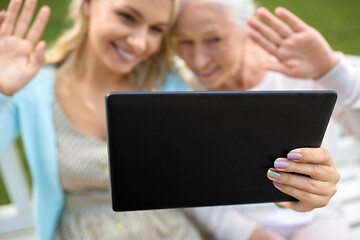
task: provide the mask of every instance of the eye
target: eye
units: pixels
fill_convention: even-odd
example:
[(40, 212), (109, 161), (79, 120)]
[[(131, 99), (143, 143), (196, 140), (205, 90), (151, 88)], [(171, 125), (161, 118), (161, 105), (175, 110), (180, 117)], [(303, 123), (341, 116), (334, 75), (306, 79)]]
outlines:
[(119, 16), (124, 19), (128, 21), (133, 22), (135, 21), (135, 19), (132, 15), (125, 13), (122, 12), (118, 13)]
[(161, 33), (161, 34), (165, 32), (165, 30), (163, 28), (159, 27), (151, 27), (150, 29), (155, 32), (157, 33)]
[(192, 41), (190, 40), (180, 40), (179, 39), (178, 44), (185, 45), (191, 45), (192, 43)]
[(220, 38), (219, 37), (216, 37), (208, 39), (205, 41), (208, 43), (215, 43), (220, 42)]

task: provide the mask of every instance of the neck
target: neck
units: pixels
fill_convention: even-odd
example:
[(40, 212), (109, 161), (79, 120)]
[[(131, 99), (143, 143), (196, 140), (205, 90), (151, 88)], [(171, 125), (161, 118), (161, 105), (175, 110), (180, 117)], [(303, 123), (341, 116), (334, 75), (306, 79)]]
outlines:
[(131, 91), (132, 89), (128, 75), (123, 75), (110, 71), (108, 68), (90, 54), (93, 52), (85, 50), (85, 47), (80, 50), (79, 56), (74, 67), (68, 71), (60, 75), (58, 80), (57, 87), (59, 98), (65, 101), (69, 99), (76, 101), (76, 98), (88, 111), (93, 112), (104, 109), (104, 98), (108, 92), (123, 91)]

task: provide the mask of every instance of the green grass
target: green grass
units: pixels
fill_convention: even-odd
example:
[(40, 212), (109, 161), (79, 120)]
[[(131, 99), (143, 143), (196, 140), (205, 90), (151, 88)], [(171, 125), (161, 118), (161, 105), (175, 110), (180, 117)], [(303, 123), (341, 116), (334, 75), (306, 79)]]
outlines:
[[(43, 39), (47, 40), (50, 43), (54, 41), (59, 35), (67, 24), (68, 22), (66, 18), (67, 14), (67, 6), (70, 1), (71, 0), (38, 0), (38, 6), (36, 11), (38, 10), (40, 6), (47, 5), (51, 8), (51, 16), (43, 35)], [(7, 7), (7, 5), (9, 1), (10, 0), (0, 1), (0, 9), (8, 8)]]
[[(329, 0), (325, 1), (315, 0), (257, 0), (258, 4), (266, 6), (272, 11), (277, 6), (282, 6), (287, 8), (292, 11), (306, 22), (320, 31), (325, 37), (333, 48), (348, 54), (360, 55), (360, 13), (359, 15), (360, 4), (360, 0)], [(66, 21), (67, 4), (69, 0), (64, 1), (58, 0), (39, 0), (39, 5), (49, 5), (52, 11), (51, 17), (45, 30), (43, 38), (50, 44), (57, 38), (67, 24)], [(0, 174), (0, 205), (7, 204), (9, 200)], [(0, 1), (0, 9), (6, 8), (8, 0)], [(24, 153), (22, 155), (25, 169), (27, 169)], [(19, 139), (17, 144), (20, 144)]]
[(324, 1), (316, 0), (304, 0), (300, 1), (296, 0), (257, 0), (258, 5), (263, 5), (267, 7), (271, 10), (274, 10), (276, 6), (282, 6), (287, 8), (293, 12), (310, 25), (319, 30), (328, 41), (333, 49), (343, 52), (347, 54), (360, 55), (360, 13), (359, 15), (360, 4), (360, 0), (328, 0)]

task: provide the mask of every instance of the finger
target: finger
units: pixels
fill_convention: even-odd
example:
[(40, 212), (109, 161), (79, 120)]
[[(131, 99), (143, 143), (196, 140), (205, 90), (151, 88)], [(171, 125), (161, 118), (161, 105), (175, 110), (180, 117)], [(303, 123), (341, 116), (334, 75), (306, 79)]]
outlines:
[(278, 46), (281, 44), (282, 40), (282, 39), (278, 33), (277, 33), (272, 29), (255, 18), (251, 16), (247, 20), (248, 25), (265, 37), (267, 39), (274, 43), (274, 44)]
[(299, 175), (291, 173), (282, 172), (276, 171), (273, 167), (268, 171), (267, 175), (269, 179), (275, 182), (288, 186), (301, 190), (305, 192), (314, 194), (322, 196), (327, 196), (336, 194), (336, 184), (333, 182), (326, 182), (313, 179), (306, 176)]
[[(329, 202), (330, 198), (329, 196), (323, 196), (307, 192), (290, 186), (279, 184), (275, 182), (274, 185), (277, 189), (284, 193), (289, 195), (299, 200), (299, 202), (292, 202), (291, 204), (287, 203), (292, 206), (288, 208), (290, 208), (298, 211), (309, 211), (315, 209), (313, 208), (317, 208), (325, 206)], [(285, 208), (286, 206), (287, 204), (285, 204)], [(282, 206), (284, 206), (283, 203)]]
[(253, 41), (259, 45), (266, 51), (270, 54), (274, 56), (276, 56), (277, 50), (277, 46), (273, 43), (264, 37), (259, 33), (251, 29), (248, 30), (248, 35)]
[(4, 9), (0, 11), (0, 34), (1, 32), (1, 27), (3, 22), (4, 22), (6, 16), (6, 12)]
[(321, 181), (337, 182), (340, 180), (340, 176), (335, 167), (333, 166), (327, 166), (319, 164), (301, 163), (294, 162), (289, 160), (285, 158), (277, 158), (274, 163), (274, 167), (277, 171), (282, 172), (297, 173), (309, 176), (314, 179)]
[(1, 31), (0, 36), (4, 36), (12, 34), (17, 16), (21, 7), (22, 1), (23, 0), (11, 0), (9, 3), (5, 20), (4, 21), (2, 28), (2, 33)]
[(284, 22), (282, 21), (270, 12), (270, 11), (263, 7), (260, 7), (257, 11), (257, 16), (263, 21), (276, 31), (278, 34), (284, 38), (286, 38), (293, 34), (293, 32), (291, 28)]
[(26, 0), (24, 4), (23, 9), (18, 19), (14, 33), (14, 35), (15, 35), (22, 38), (25, 34), (28, 28), (32, 18), (33, 17), (37, 2), (37, 0)]
[(30, 29), (27, 34), (26, 39), (30, 41), (34, 46), (39, 40), (49, 19), (50, 13), (50, 8), (47, 6), (43, 6), (39, 11)]
[(292, 202), (288, 201), (290, 202), (278, 202), (276, 203), (278, 206), (294, 210), (298, 212), (304, 212), (312, 210), (314, 208), (305, 207), (303, 203), (302, 202), (294, 201), (296, 202)]
[(293, 160), (297, 162), (308, 163), (325, 165), (326, 166), (334, 166), (334, 162), (329, 152), (324, 148), (300, 148), (292, 150), (289, 154), (288, 152), (287, 157), (289, 160)]
[(288, 201), (286, 202), (275, 202), (276, 205), (280, 207), (289, 208), (287, 206), (293, 202)]
[(304, 30), (309, 26), (298, 17), (294, 14), (285, 8), (279, 7), (275, 10), (276, 15), (279, 17), (288, 24), (289, 24), (292, 29), (296, 32), (299, 32)]
[(35, 52), (34, 56), (31, 60), (30, 65), (34, 70), (35, 71), (36, 71), (43, 65), (45, 61), (45, 57), (46, 43), (45, 41), (40, 41), (35, 48)]

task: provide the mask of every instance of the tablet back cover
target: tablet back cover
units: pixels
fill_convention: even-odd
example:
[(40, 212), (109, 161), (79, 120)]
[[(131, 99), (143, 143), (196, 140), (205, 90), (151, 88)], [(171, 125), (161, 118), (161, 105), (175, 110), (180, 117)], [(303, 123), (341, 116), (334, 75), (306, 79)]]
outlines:
[(114, 211), (122, 211), (235, 204), (286, 201), (295, 199), (276, 189), (266, 175), (268, 169), (273, 166), (274, 160), (279, 157), (285, 157), (290, 150), (300, 147), (320, 147), (336, 98), (336, 93), (332, 91), (308, 91), (280, 92), (157, 92), (111, 93), (106, 98), (106, 108), (111, 194)]

